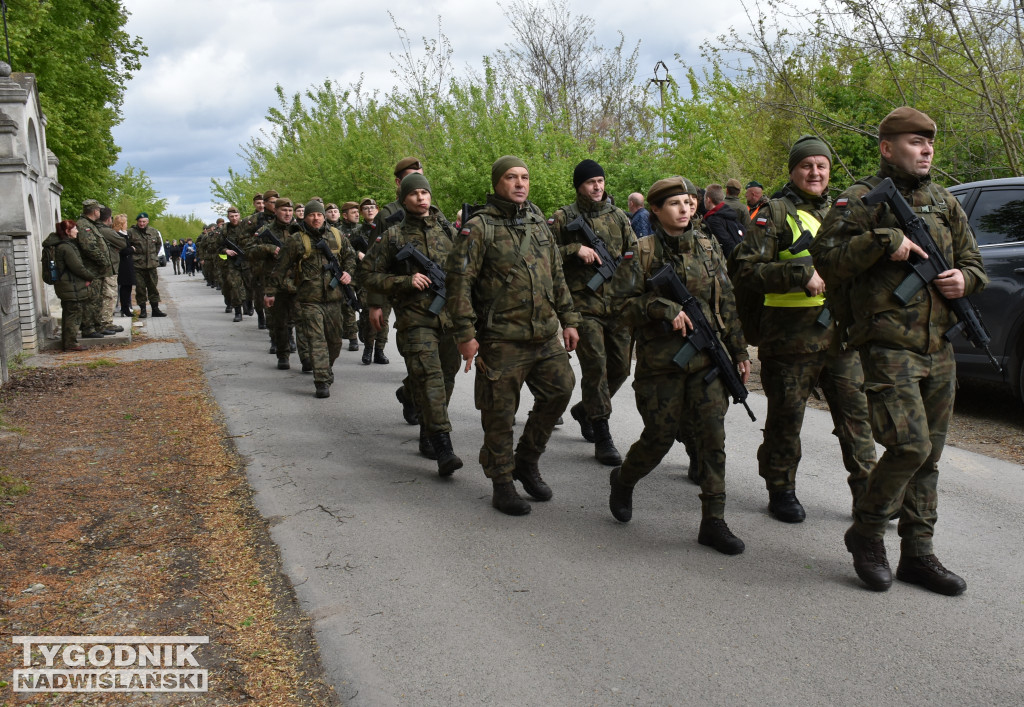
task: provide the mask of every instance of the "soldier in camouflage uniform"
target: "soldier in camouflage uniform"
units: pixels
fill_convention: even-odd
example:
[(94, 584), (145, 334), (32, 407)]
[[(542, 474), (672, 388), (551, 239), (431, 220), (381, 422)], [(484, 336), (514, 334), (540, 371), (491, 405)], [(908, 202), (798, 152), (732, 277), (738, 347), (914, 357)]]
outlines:
[(136, 273), (136, 298), (140, 308), (139, 318), (147, 317), (146, 306), (147, 302), (152, 303), (152, 313), (155, 318), (167, 315), (159, 309), (160, 296), (158, 284), (159, 251), (162, 242), (157, 231), (149, 228), (149, 215), (143, 212), (137, 215), (136, 223), (129, 231), (129, 242), (135, 250), (133, 257)]
[(233, 322), (242, 322), (242, 309), (247, 293), (242, 272), (245, 255), (232, 248), (228, 245), (228, 241), (244, 250), (243, 243), (244, 228), (241, 224), (240, 211), (233, 206), (228, 208), (227, 213), (228, 221), (217, 233), (218, 242), (215, 257), (224, 261), (222, 272), (222, 288), (227, 306), (233, 310), (234, 314)]
[[(577, 347), (580, 316), (573, 310), (571, 294), (565, 282), (556, 243), (544, 220), (528, 203), (529, 173), (524, 161), (512, 156), (501, 157), (492, 165), (493, 194), (482, 209), (461, 226), (460, 235), (448, 259), (448, 300), (446, 309), (453, 322), (455, 338), (467, 372), (476, 357), (475, 403), (480, 412), (485, 437), (479, 460), (494, 489), (491, 505), (510, 516), (529, 513), (532, 506), (518, 495), (512, 479), (519, 480), (532, 498), (546, 502), (553, 493), (541, 477), (537, 464), (558, 419), (568, 405), (575, 382), (567, 353)], [(534, 402), (513, 456), (513, 425), (523, 383), (533, 392)], [(563, 328), (561, 341), (558, 335), (559, 323)]]
[(616, 309), (636, 333), (637, 359), (633, 385), (644, 428), (640, 438), (628, 451), (622, 465), (611, 471), (609, 506), (614, 518), (625, 523), (631, 519), (633, 487), (659, 464), (678, 436), (682, 419), (700, 419), (692, 429), (701, 462), (700, 477), (702, 517), (697, 541), (726, 554), (741, 554), (745, 544), (731, 532), (725, 521), (725, 442), (724, 419), (730, 401), (721, 376), (706, 380), (713, 364), (708, 354), (699, 351), (682, 369), (672, 360), (685, 344), (684, 337), (694, 326), (679, 304), (648, 289), (647, 279), (662, 267), (669, 264), (698, 303), (737, 366), (744, 383), (751, 368), (720, 246), (714, 238), (692, 226), (690, 216), (692, 208), (685, 179), (678, 176), (656, 181), (646, 197), (656, 233), (639, 240), (636, 253), (622, 262), (611, 284)]
[[(893, 581), (883, 541), (889, 516), (898, 509), (901, 555), (895, 578), (947, 595), (965, 592), (966, 581), (944, 568), (935, 556), (932, 542), (937, 513), (938, 466), (953, 408), (956, 380), (952, 346), (944, 336), (957, 321), (947, 301), (979, 291), (988, 283), (977, 245), (966, 216), (955, 197), (930, 180), (936, 125), (928, 116), (908, 106), (892, 111), (879, 125), (880, 170), (875, 175), (855, 184), (838, 197), (811, 249), (815, 265), (836, 301), (836, 313), (847, 329), (849, 345), (859, 348), (863, 364), (871, 424), (875, 439), (885, 447), (854, 510), (854, 523), (844, 536), (858, 575), (872, 590), (885, 591)], [(890, 178), (927, 228), (950, 267), (902, 304), (893, 293), (908, 275), (907, 258), (925, 253), (907, 237), (886, 205), (866, 206), (860, 198), (885, 178)]]
[[(305, 204), (305, 216), (298, 228), (286, 236), (279, 257), (267, 279), (265, 306), (271, 308), (276, 307), (275, 296), (278, 292), (294, 291), (297, 305), (296, 325), (303, 333), (304, 346), (308, 346), (308, 356), (312, 364), (316, 398), (326, 398), (330, 396), (329, 388), (334, 381), (332, 366), (340, 352), (343, 340), (340, 302), (343, 297), (342, 285), (351, 283), (351, 272), (356, 266), (356, 256), (350, 244), (336, 230), (325, 227), (324, 208), (320, 202), (314, 200)], [(315, 245), (322, 240), (326, 242), (344, 271), (339, 282), (332, 282), (334, 276), (325, 267), (330, 261)], [(278, 211), (283, 210), (279, 201)]]
[[(260, 287), (264, 289), (263, 301), (266, 301), (265, 293), (266, 279), (280, 257), (280, 249), (272, 240), (271, 235), (283, 244), (286, 236), (296, 228), (292, 220), (294, 209), (290, 199), (283, 197), (275, 197), (274, 220), (264, 225), (256, 234), (247, 252), (257, 265), (258, 272), (267, 274), (262, 278)], [(276, 355), (278, 359), (277, 366), (278, 370), (289, 370), (291, 328), (295, 309), (295, 292), (290, 280), (279, 282), (275, 290), (276, 307), (272, 309), (265, 309), (267, 327), (271, 341), (270, 353)]]
[(734, 285), (764, 298), (758, 324), (758, 356), (761, 362), (761, 378), (768, 405), (762, 442), (758, 452), (759, 473), (764, 478), (769, 495), (769, 513), (778, 520), (790, 523), (803, 522), (806, 514), (795, 493), (796, 472), (801, 456), (800, 434), (808, 397), (819, 384), (829, 405), (854, 501), (863, 493), (876, 457), (863, 387), (863, 374), (858, 353), (840, 346), (838, 329), (825, 305), (825, 283), (815, 271), (808, 249), (831, 203), (827, 194), (832, 156), (827, 144), (810, 135), (799, 138), (791, 148), (788, 164), (791, 178), (778, 197), (761, 209), (752, 229), (735, 249), (732, 256)]
[[(246, 249), (247, 254), (249, 246), (256, 244), (255, 237), (256, 233), (266, 225), (274, 221), (275, 217), (274, 207), (278, 193), (272, 190), (262, 194), (256, 194), (253, 199), (254, 212), (242, 222), (243, 229), (242, 242), (238, 244)], [(255, 258), (247, 258), (248, 271), (247, 296), (257, 317), (258, 329), (267, 329), (266, 314), (263, 305), (263, 293), (266, 278), (265, 261)]]
[(411, 246), (444, 270), (455, 235), (448, 223), (437, 220), (438, 210), (431, 205), (430, 184), (421, 174), (413, 173), (403, 178), (400, 189), (400, 199), (406, 214), (402, 222), (386, 231), (361, 265), (360, 280), (369, 292), (388, 295), (396, 312), (396, 332), (398, 347), (407, 367), (406, 387), (411, 391), (421, 415), (420, 429), (421, 441), (426, 437), (440, 476), (449, 476), (464, 464), (453, 451), (450, 435), (452, 428), (447, 411), (460, 361), (459, 353), (451, 333), (450, 319), (445, 311), (434, 311), (436, 296), (430, 289), (431, 280), (411, 256), (399, 261), (396, 256), (403, 248)]
[(576, 194), (575, 202), (556, 210), (548, 224), (557, 239), (565, 278), (572, 294), (575, 309), (582, 317), (578, 330), (580, 338), (576, 353), (580, 365), (582, 400), (570, 409), (570, 413), (580, 424), (583, 438), (595, 444), (595, 456), (603, 465), (616, 466), (623, 462), (613, 442), (609, 426), (612, 409), (611, 399), (629, 375), (631, 359), (631, 331), (612, 310), (608, 282), (600, 282), (595, 290), (589, 286), (601, 259), (581, 229), (568, 230), (567, 225), (581, 217), (596, 236), (602, 240), (610, 255), (617, 260), (626, 252), (635, 250), (636, 240), (628, 216), (612, 204), (605, 191), (605, 170), (596, 162), (587, 158), (574, 168), (573, 183)]
[(108, 250), (106, 243), (100, 232), (100, 215), (101, 205), (95, 200), (90, 199), (83, 202), (83, 213), (76, 223), (78, 233), (76, 244), (82, 256), (84, 267), (97, 277), (86, 293), (87, 297), (80, 300), (81, 316), (81, 329), (83, 338), (101, 338), (106, 334), (117, 333), (112, 329), (103, 329), (103, 287), (100, 281), (113, 273)]
[[(340, 210), (336, 204), (327, 204), (326, 211), (329, 225), (336, 227), (349, 241), (356, 251), (358, 259), (362, 260), (369, 244), (361, 234), (360, 214), (359, 205), (355, 202), (351, 201), (344, 203)], [(343, 300), (343, 334), (349, 341), (349, 351), (359, 351), (358, 332), (358, 314), (347, 302)]]

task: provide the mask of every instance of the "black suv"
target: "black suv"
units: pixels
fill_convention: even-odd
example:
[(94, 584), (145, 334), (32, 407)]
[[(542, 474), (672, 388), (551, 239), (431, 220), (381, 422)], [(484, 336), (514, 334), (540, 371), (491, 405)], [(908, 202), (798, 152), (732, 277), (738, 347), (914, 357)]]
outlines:
[(991, 351), (1003, 368), (1002, 373), (996, 371), (983, 352), (975, 348), (961, 336), (954, 336), (953, 341), (959, 378), (995, 381), (1009, 386), (1020, 399), (1024, 400), (1024, 176), (960, 184), (949, 188), (959, 201), (968, 215), (970, 225), (976, 237), (990, 282), (985, 290), (970, 297), (981, 313), (984, 322), (991, 335)]

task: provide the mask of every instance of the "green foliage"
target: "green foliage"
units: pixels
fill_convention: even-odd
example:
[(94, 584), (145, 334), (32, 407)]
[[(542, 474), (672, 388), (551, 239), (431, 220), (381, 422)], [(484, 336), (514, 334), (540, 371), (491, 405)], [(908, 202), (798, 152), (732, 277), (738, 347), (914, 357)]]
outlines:
[(159, 230), (166, 244), (179, 240), (183, 242), (189, 238), (196, 239), (206, 224), (194, 214), (185, 217), (172, 215), (165, 215), (158, 219), (152, 219), (151, 225)]
[(164, 213), (167, 206), (167, 200), (159, 197), (150, 179), (143, 170), (138, 169), (127, 163), (123, 172), (113, 174), (105, 202), (112, 209), (113, 213), (127, 213), (130, 223), (137, 213), (144, 212), (148, 214), (151, 220), (158, 220)]
[(64, 187), (62, 202), (65, 217), (78, 216), (83, 199), (105, 195), (110, 187), (111, 170), (120, 149), (114, 144), (111, 129), (121, 121), (120, 113), (125, 87), (147, 50), (139, 38), (130, 36), (123, 30), (129, 16), (120, 0), (97, 2), (93, 0), (7, 0), (13, 70), (36, 74), (42, 108), (47, 117), (47, 144), (60, 161), (58, 178)]

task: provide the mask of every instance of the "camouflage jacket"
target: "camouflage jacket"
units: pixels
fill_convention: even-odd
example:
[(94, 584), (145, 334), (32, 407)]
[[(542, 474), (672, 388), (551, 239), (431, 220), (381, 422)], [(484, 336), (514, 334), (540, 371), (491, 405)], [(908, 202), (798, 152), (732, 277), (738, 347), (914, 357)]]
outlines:
[[(772, 200), (760, 210), (751, 229), (735, 248), (730, 260), (736, 264), (733, 281), (737, 287), (743, 287), (760, 294), (784, 293), (804, 291), (815, 270), (809, 257), (781, 259), (779, 253), (790, 248), (799, 236), (787, 221), (788, 209), (791, 205), (797, 212), (807, 212), (821, 223), (831, 204), (827, 197), (817, 197), (801, 192), (791, 183), (786, 185), (783, 197)], [(817, 323), (824, 306), (766, 307), (761, 309), (759, 355), (779, 355), (813, 353), (828, 349), (837, 335), (835, 324), (827, 327)]]
[[(730, 281), (726, 272), (724, 255), (716, 239), (696, 228), (690, 227), (680, 236), (670, 236), (659, 225), (655, 225), (655, 234), (639, 239), (636, 253), (628, 256), (619, 267), (610, 285), (614, 309), (635, 332), (637, 350), (636, 379), (676, 373), (682, 370), (671, 360), (686, 343), (679, 331), (671, 329), (671, 322), (683, 308), (679, 304), (648, 289), (647, 279), (665, 265), (670, 264), (688, 290), (698, 301), (704, 314), (735, 362), (748, 360), (747, 345), (742, 333)], [(699, 354), (688, 363), (685, 372), (695, 372), (711, 365), (707, 354)]]
[(728, 195), (723, 201), (728, 205), (736, 212), (740, 225), (744, 233), (748, 233), (751, 229), (752, 223), (749, 210), (744, 199), (738, 196), (734, 197)]
[(401, 330), (415, 326), (437, 328), (443, 328), (451, 322), (444, 311), (438, 316), (428, 311), (436, 297), (429, 288), (421, 291), (412, 286), (412, 274), (423, 272), (412, 257), (398, 262), (395, 257), (404, 246), (411, 244), (422, 254), (444, 269), (453, 246), (454, 234), (446, 224), (442, 225), (437, 218), (437, 210), (431, 207), (431, 212), (423, 218), (407, 213), (404, 221), (385, 232), (360, 265), (360, 283), (368, 292), (387, 295), (396, 310), (396, 329)]
[(595, 273), (595, 266), (584, 263), (578, 255), (581, 246), (590, 244), (581, 230), (570, 231), (565, 226), (581, 215), (597, 237), (601, 239), (612, 256), (617, 259), (625, 252), (635, 250), (637, 240), (627, 215), (606, 198), (596, 203), (588, 197), (578, 195), (577, 202), (557, 209), (548, 223), (557, 240), (565, 278), (572, 294), (575, 309), (581, 314), (599, 317), (612, 316), (607, 281), (595, 293), (586, 286)]
[(52, 245), (56, 240), (56, 247), (54, 259), (58, 274), (58, 278), (54, 285), (55, 292), (59, 299), (70, 301), (80, 301), (90, 298), (90, 288), (88, 283), (95, 279), (94, 273), (84, 264), (80, 247), (76, 239), (60, 239), (54, 232), (44, 241), (44, 245)]
[(559, 327), (577, 327), (581, 316), (574, 310), (571, 294), (565, 282), (557, 245), (543, 217), (532, 210), (529, 204), (519, 206), (491, 194), (486, 205), (463, 225), (447, 263), (447, 311), (453, 322), (456, 341), (460, 343), (476, 338), (482, 341), (507, 341), (542, 342), (557, 334)]
[(135, 249), (133, 258), (136, 269), (153, 269), (159, 267), (159, 253), (161, 240), (157, 230), (152, 228), (140, 229), (136, 224), (129, 229), (129, 242)]
[[(247, 268), (248, 244), (245, 239), (246, 233), (246, 228), (242, 223), (232, 226), (230, 222), (226, 222), (216, 231), (215, 242), (215, 257), (238, 269)], [(226, 252), (229, 248), (226, 240), (230, 240), (244, 251), (246, 255), (226, 256)]]
[(319, 230), (315, 230), (301, 222), (297, 227), (282, 238), (284, 245), (268, 277), (265, 291), (265, 295), (274, 296), (279, 292), (294, 293), (299, 303), (323, 303), (340, 301), (344, 297), (341, 285), (331, 288), (332, 275), (325, 267), (329, 261), (315, 246), (321, 238), (326, 239), (331, 251), (335, 254), (343, 271), (351, 275), (356, 265), (356, 257), (350, 243), (335, 229), (324, 226)]
[(99, 230), (102, 225), (83, 216), (77, 220), (78, 235), (76, 241), (84, 262), (89, 269), (96, 274), (97, 279), (114, 275), (110, 261), (109, 250), (104, 239)]
[(860, 198), (885, 177), (890, 177), (917, 214), (926, 224), (934, 240), (951, 266), (963, 272), (966, 294), (982, 290), (988, 282), (977, 245), (966, 216), (955, 197), (926, 177), (920, 178), (906, 173), (883, 160), (878, 173), (873, 177), (854, 184), (837, 198), (811, 248), (815, 265), (828, 286), (830, 299), (836, 299), (836, 312), (849, 327), (847, 333), (849, 343), (854, 346), (876, 343), (885, 347), (906, 349), (922, 354), (934, 353), (947, 345), (943, 335), (956, 321), (945, 300), (932, 285), (922, 288), (905, 306), (892, 293), (908, 275), (907, 263), (891, 261), (889, 257), (902, 243), (904, 235), (886, 205), (866, 206)]
[(120, 252), (128, 245), (127, 238), (121, 235), (111, 227), (101, 223), (96, 225), (98, 231), (108, 249), (108, 256), (111, 266), (112, 274), (115, 275), (119, 272), (120, 266)]

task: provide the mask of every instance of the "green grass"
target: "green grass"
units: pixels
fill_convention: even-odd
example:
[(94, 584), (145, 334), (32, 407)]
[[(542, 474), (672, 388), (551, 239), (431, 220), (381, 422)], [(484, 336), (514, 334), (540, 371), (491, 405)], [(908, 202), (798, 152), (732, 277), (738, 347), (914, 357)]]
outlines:
[(0, 473), (0, 499), (8, 499), (27, 494), (30, 490), (28, 484), (24, 481), (5, 474)]
[(84, 364), (88, 368), (93, 370), (98, 368), (116, 366), (117, 362), (104, 358), (99, 358)]

